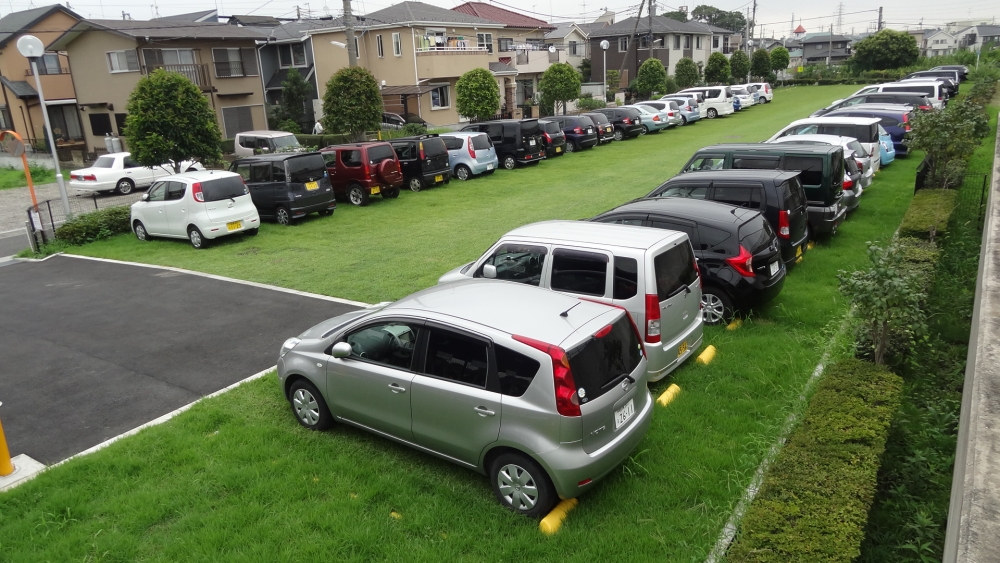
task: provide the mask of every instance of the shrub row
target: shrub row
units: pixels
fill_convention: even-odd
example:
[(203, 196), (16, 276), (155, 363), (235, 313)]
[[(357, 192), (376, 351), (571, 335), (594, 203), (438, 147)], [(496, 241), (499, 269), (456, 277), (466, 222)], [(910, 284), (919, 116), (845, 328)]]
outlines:
[(903, 217), (898, 233), (900, 237), (911, 237), (931, 241), (947, 232), (949, 220), (957, 205), (958, 191), (946, 189), (924, 189), (917, 192)]
[(879, 461), (884, 449), (889, 426), (898, 405), (902, 388), (901, 378), (882, 367), (850, 358), (829, 366), (797, 427), (767, 473), (757, 497), (744, 517), (740, 534), (726, 555), (729, 563), (807, 561), (817, 563), (835, 562), (848, 563), (859, 554), (869, 509), (874, 495)]
[(77, 216), (57, 228), (55, 234), (57, 239), (73, 245), (80, 245), (118, 234), (130, 232), (130, 207), (123, 206), (103, 209)]

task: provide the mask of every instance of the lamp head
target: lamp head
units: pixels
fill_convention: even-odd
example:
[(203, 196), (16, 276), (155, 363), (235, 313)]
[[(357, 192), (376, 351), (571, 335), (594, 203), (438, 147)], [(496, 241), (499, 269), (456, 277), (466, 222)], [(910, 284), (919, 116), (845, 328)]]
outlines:
[(31, 35), (25, 35), (17, 40), (17, 48), (21, 55), (27, 58), (35, 58), (43, 56), (45, 52), (44, 46), (40, 39)]
[(603, 50), (607, 50), (610, 46), (610, 45), (609, 41), (605, 40), (600, 41), (600, 45)]

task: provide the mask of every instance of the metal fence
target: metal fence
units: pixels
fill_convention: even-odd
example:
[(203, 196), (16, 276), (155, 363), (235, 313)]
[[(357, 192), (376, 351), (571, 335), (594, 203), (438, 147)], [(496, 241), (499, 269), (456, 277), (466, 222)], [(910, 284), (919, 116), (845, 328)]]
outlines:
[(988, 185), (988, 174), (982, 173), (968, 173), (963, 176), (962, 184), (958, 188), (958, 199), (953, 217), (958, 225), (964, 225), (975, 226), (977, 231), (981, 231), (983, 227), (986, 200)]
[[(52, 199), (39, 202), (37, 213), (34, 206), (26, 209), (28, 225), (36, 244), (42, 244), (54, 238), (55, 229), (67, 220), (63, 204), (61, 199)], [(68, 197), (69, 205), (73, 217), (107, 208), (129, 206), (133, 203), (140, 200), (144, 192), (134, 191), (126, 195), (107, 195), (96, 193), (89, 195), (72, 195)]]

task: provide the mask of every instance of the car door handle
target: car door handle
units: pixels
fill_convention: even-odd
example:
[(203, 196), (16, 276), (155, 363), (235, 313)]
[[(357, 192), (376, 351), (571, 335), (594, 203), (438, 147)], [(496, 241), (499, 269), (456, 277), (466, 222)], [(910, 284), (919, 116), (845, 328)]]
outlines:
[(479, 406), (474, 408), (474, 412), (475, 411), (482, 417), (490, 416), (494, 416), (495, 412), (486, 408), (486, 407)]
[(397, 394), (406, 392), (406, 389), (402, 387), (395, 383), (393, 383), (388, 385), (389, 389), (394, 393)]

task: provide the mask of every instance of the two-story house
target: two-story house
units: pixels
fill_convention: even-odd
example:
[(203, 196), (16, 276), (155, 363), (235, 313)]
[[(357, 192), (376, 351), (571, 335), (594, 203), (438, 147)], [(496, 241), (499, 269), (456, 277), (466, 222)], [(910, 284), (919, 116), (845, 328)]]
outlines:
[(18, 39), (29, 34), (38, 37), (49, 51), (37, 61), (38, 76), (46, 102), (46, 111), (50, 119), (57, 148), (64, 149), (83, 149), (83, 135), (67, 55), (49, 45), (78, 22), (81, 17), (59, 4), (9, 14), (0, 20), (0, 87), (2, 91), (0, 114), (0, 128), (13, 130), (37, 147), (45, 146), (44, 118), (35, 85), (35, 77), (28, 60), (20, 54), (16, 46)]
[[(677, 61), (685, 57), (690, 58), (702, 68), (712, 52), (712, 33), (704, 24), (678, 21), (662, 16), (653, 16), (651, 29), (648, 17), (626, 19), (590, 33), (590, 48), (592, 55), (592, 77), (604, 77), (604, 57), (606, 52), (607, 70), (625, 69), (629, 81), (635, 78), (639, 66), (649, 58), (658, 58), (667, 70), (668, 75), (673, 75)], [(611, 44), (605, 53), (599, 44), (604, 40)]]
[(731, 44), (731, 39), (735, 34), (734, 32), (726, 29), (703, 22), (692, 20), (685, 23), (693, 26), (702, 28), (711, 34), (710, 47), (710, 52), (718, 52), (722, 53), (728, 57), (733, 51), (735, 46)]
[(924, 36), (921, 48), (921, 56), (928, 57), (951, 55), (955, 53), (958, 49), (958, 38), (954, 35), (942, 29), (927, 32)]
[(563, 50), (566, 54), (566, 62), (570, 64), (575, 68), (579, 68), (584, 59), (590, 59), (590, 49), (588, 32), (577, 24), (572, 22), (556, 24), (556, 29), (545, 33), (545, 45), (553, 46), (558, 50)]
[(982, 50), (984, 45), (991, 42), (994, 44), (1000, 43), (1000, 26), (994, 25), (977, 25), (967, 28), (956, 33), (955, 36), (959, 41), (958, 48), (967, 48), (971, 51), (978, 52)]
[(52, 43), (49, 49), (67, 51), (78, 105), (83, 115), (83, 128), (88, 150), (99, 152), (104, 146), (103, 136), (123, 132), (128, 99), (141, 77), (161, 68), (188, 76), (208, 98), (217, 115), (218, 124), (225, 138), (233, 138), (238, 132), (266, 128), (264, 98), (256, 52), (256, 40), (266, 40), (267, 30), (216, 23), (116, 20), (81, 20)]
[(841, 65), (851, 56), (850, 39), (842, 35), (829, 33), (813, 33), (802, 38), (802, 51), (803, 65)]
[(315, 112), (319, 98), (318, 80), (314, 58), (313, 37), (309, 32), (313, 30), (329, 29), (334, 22), (330, 19), (320, 20), (303, 20), (284, 23), (269, 29), (266, 39), (259, 43), (258, 51), (260, 66), (260, 74), (266, 103), (272, 105), (280, 105), (283, 88), (282, 84), (287, 78), (290, 70), (295, 69), (311, 87), (305, 109), (304, 121), (300, 125), (303, 131), (311, 130), (316, 116), (320, 114)]

